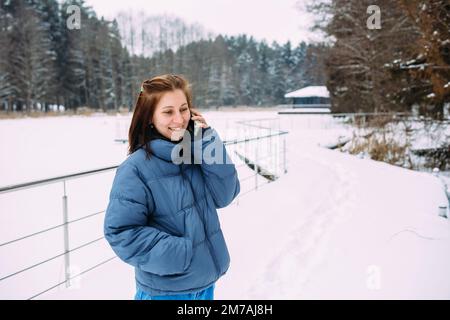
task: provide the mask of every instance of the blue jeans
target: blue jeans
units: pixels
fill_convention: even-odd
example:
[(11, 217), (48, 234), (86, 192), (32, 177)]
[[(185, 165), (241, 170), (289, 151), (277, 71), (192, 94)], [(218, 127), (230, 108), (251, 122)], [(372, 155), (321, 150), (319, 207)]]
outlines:
[(138, 288), (135, 296), (135, 300), (214, 300), (214, 291), (215, 283), (209, 287), (201, 291), (187, 294), (170, 295), (166, 295), (152, 296), (146, 293), (139, 289)]

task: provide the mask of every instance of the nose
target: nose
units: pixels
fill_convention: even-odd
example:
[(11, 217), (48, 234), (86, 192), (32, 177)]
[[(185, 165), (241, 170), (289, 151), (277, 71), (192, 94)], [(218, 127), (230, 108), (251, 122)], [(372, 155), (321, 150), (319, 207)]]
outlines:
[(178, 111), (176, 112), (175, 112), (174, 116), (172, 120), (173, 120), (173, 123), (179, 124), (183, 124), (183, 118), (180, 112)]

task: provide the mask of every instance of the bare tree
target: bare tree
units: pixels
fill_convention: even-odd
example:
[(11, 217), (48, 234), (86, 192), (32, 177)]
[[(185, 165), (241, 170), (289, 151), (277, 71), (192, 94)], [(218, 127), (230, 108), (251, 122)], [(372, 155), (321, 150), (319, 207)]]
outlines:
[(386, 65), (395, 60), (410, 56), (414, 48), (411, 46), (418, 34), (415, 28), (396, 2), (384, 0), (377, 2), (382, 11), (381, 29), (370, 29), (367, 25), (368, 14), (367, 9), (373, 2), (365, 0), (352, 1), (334, 0), (325, 7), (332, 15), (332, 19), (323, 27), (333, 40), (334, 44), (327, 59), (328, 85), (335, 110), (340, 111), (378, 110), (383, 111), (407, 107), (396, 104), (392, 98), (397, 88), (392, 82), (389, 71)]
[[(409, 17), (419, 31), (418, 50), (420, 54), (414, 59), (409, 59), (409, 61), (401, 61), (397, 66), (407, 72), (415, 79), (429, 84), (427, 92), (424, 92), (424, 97), (427, 105), (433, 105), (437, 107), (441, 107), (443, 103), (450, 102), (450, 2), (443, 0), (399, 0), (402, 6)], [(433, 111), (441, 113), (441, 108)]]
[(126, 12), (122, 11), (118, 14), (117, 19), (122, 38), (125, 44), (132, 54), (143, 55), (148, 57), (159, 51), (164, 51), (170, 49), (174, 51), (180, 47), (192, 42), (204, 39), (211, 39), (214, 35), (198, 23), (188, 24), (183, 20), (173, 15), (155, 15), (147, 16), (143, 13), (136, 13), (130, 10)]

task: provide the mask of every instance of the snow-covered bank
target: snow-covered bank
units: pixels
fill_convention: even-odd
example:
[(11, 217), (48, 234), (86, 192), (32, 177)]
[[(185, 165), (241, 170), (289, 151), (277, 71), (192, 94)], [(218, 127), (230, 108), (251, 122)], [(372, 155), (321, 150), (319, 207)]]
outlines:
[(450, 123), (447, 121), (435, 121), (422, 119), (405, 119), (401, 121), (394, 119), (383, 119), (381, 116), (380, 119), (374, 119), (372, 125), (364, 126), (359, 128), (355, 126), (353, 136), (340, 150), (346, 152), (374, 159), (407, 168), (424, 171), (431, 171), (435, 166), (443, 170), (450, 170), (450, 147), (449, 143), (450, 139)]

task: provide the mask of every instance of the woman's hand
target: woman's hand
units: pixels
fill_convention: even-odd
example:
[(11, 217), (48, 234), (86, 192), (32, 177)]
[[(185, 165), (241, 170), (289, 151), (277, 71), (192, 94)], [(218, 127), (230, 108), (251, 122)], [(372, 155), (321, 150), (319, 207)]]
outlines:
[(197, 123), (200, 127), (205, 128), (205, 129), (209, 127), (209, 126), (204, 118), (196, 109), (192, 108), (190, 109), (191, 113), (191, 119)]

